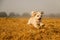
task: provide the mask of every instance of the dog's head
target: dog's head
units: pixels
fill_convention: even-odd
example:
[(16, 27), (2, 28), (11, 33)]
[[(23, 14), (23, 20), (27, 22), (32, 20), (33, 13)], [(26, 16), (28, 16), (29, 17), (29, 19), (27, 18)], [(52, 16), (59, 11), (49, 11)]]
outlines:
[(40, 11), (32, 11), (32, 17), (34, 17), (36, 19), (40, 20), (41, 19), (43, 14), (44, 14), (43, 11), (39, 12)]

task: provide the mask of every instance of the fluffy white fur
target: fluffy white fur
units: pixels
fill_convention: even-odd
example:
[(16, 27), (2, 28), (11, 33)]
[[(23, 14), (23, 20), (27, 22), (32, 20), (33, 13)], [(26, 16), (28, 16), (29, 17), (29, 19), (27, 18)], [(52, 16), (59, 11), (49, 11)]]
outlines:
[(31, 12), (32, 14), (30, 18), (31, 19), (29, 19), (27, 24), (32, 24), (35, 28), (39, 28), (44, 25), (41, 21), (41, 20), (43, 13), (44, 12), (33, 11)]

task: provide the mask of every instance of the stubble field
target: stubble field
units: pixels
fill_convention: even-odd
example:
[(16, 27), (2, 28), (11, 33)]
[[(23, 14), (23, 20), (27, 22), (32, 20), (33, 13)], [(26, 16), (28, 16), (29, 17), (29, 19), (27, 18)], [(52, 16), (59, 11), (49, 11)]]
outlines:
[(27, 22), (29, 18), (0, 18), (0, 40), (60, 40), (60, 19), (58, 18), (43, 18), (42, 21), (45, 25), (45, 26), (39, 29), (34, 28), (32, 25), (27, 25)]

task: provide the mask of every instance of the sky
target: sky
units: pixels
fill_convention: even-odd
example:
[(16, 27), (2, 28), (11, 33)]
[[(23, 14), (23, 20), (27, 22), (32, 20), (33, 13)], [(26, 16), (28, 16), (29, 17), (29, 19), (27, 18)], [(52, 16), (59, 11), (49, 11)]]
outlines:
[(55, 13), (60, 13), (60, 0), (0, 0), (0, 11), (4, 11), (8, 13), (9, 14), (11, 12), (13, 12), (21, 14), (25, 12), (29, 12), (30, 13), (32, 11), (44, 11), (45, 14), (53, 13), (57, 14)]

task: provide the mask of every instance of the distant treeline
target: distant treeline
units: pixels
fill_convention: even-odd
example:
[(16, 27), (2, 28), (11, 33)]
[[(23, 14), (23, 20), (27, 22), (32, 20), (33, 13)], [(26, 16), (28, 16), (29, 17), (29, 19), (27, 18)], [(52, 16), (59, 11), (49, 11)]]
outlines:
[[(30, 13), (26, 12), (25, 12), (21, 15), (18, 13), (10, 12), (8, 16), (6, 12), (0, 12), (0, 17), (30, 17), (31, 16)], [(56, 18), (60, 18), (60, 14), (58, 13), (59, 14), (49, 13), (51, 14), (43, 15), (43, 17), (49, 17)]]
[(21, 15), (18, 13), (11, 12), (8, 14), (5, 12), (0, 12), (0, 17), (30, 17), (30, 14), (26, 12), (25, 12)]
[(60, 18), (60, 13), (55, 13), (57, 14), (52, 13), (48, 13), (50, 14), (44, 15), (44, 17), (55, 18)]

